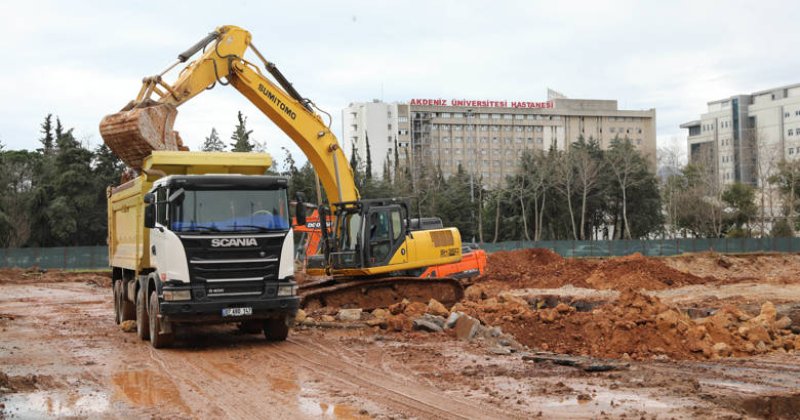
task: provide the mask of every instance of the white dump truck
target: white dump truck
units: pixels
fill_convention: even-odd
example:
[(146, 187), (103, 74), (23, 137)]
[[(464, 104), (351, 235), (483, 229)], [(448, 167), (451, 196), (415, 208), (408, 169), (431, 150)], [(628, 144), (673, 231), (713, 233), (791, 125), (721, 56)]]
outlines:
[(171, 151), (155, 151), (144, 159), (140, 176), (108, 190), (108, 226), (109, 260), (112, 267), (116, 323), (136, 319), (138, 336), (158, 348), (170, 345), (180, 324), (236, 322), (247, 332), (263, 331), (267, 339), (278, 341), (285, 339), (298, 308), (293, 261), (294, 249), (286, 177), (264, 175), (272, 163), (268, 154)]

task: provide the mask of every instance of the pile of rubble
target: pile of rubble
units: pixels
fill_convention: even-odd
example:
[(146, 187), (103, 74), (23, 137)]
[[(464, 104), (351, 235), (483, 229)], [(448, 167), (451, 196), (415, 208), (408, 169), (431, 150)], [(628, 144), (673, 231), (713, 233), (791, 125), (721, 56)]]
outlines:
[(451, 311), (433, 298), (427, 304), (405, 300), (385, 308), (378, 308), (370, 312), (359, 309), (349, 309), (323, 308), (308, 314), (300, 309), (295, 323), (306, 326), (345, 328), (351, 327), (355, 328), (370, 327), (391, 332), (407, 332), (444, 333), (465, 341), (480, 340), (492, 347), (489, 351), (500, 354), (508, 354), (520, 350), (524, 347), (516, 341), (512, 335), (503, 333), (500, 327), (492, 327), (461, 311), (455, 310), (459, 303)]
[(578, 311), (575, 307), (562, 303), (552, 308), (537, 308), (523, 299), (506, 291), (488, 299), (458, 303), (453, 309), (470, 315), (490, 325), (499, 326), (522, 343), (534, 349), (599, 357), (643, 359), (663, 357), (677, 359), (707, 359), (800, 349), (800, 336), (796, 336), (790, 329), (792, 322), (788, 317), (777, 319), (775, 306), (768, 302), (763, 305), (759, 315), (753, 316), (731, 306), (725, 306), (709, 317), (693, 319), (675, 308), (669, 307), (656, 298), (642, 294), (634, 290), (625, 290), (618, 299), (585, 312)]

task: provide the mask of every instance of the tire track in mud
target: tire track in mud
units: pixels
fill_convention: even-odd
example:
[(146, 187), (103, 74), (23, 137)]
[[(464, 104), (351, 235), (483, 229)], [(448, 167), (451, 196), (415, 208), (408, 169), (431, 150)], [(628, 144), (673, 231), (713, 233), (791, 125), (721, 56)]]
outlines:
[(274, 349), (279, 354), (283, 356), (287, 362), (294, 363), (324, 376), (335, 382), (343, 383), (354, 389), (356, 393), (361, 393), (360, 397), (382, 402), (404, 413), (425, 418), (512, 418), (513, 414), (487, 407), (477, 405), (468, 400), (455, 398), (427, 385), (410, 382), (409, 378), (396, 376), (384, 371), (381, 367), (375, 368), (350, 360), (341, 353), (333, 353), (329, 350), (336, 346), (324, 346), (317, 340), (312, 341), (304, 338), (291, 338), (285, 344)]

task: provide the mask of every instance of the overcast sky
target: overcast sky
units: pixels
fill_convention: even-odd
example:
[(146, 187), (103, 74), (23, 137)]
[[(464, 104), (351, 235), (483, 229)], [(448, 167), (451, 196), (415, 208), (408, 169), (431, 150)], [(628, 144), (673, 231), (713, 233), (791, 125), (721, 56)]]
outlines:
[[(685, 148), (685, 134), (677, 125), (696, 118), (711, 100), (800, 81), (800, 55), (798, 51), (800, 2), (606, 1), (569, 2), (565, 1), (414, 1), (392, 2), (368, 1), (191, 1), (167, 5), (165, 1), (27, 1), (0, 3), (0, 47), (5, 54), (0, 72), (0, 140), (9, 149), (38, 148), (39, 124), (48, 112), (58, 116), (67, 127), (74, 127), (78, 138), (94, 147), (102, 141), (96, 128), (103, 115), (117, 111), (137, 94), (143, 76), (155, 74), (175, 59), (176, 55), (221, 24), (235, 24), (252, 31), (254, 43), (267, 58), (276, 63), (300, 92), (334, 115), (333, 133), (341, 134), (341, 110), (351, 102), (381, 99), (390, 102), (427, 97), (543, 101), (549, 86), (573, 98), (616, 99), (622, 109), (656, 109), (659, 148), (676, 141)], [(255, 138), (265, 143), (277, 160), (283, 160), (282, 146), (291, 149), (297, 160), (305, 160), (289, 139), (233, 88), (219, 86), (181, 106), (176, 126), (187, 144), (196, 150), (214, 126), (227, 143), (239, 109), (246, 114)]]

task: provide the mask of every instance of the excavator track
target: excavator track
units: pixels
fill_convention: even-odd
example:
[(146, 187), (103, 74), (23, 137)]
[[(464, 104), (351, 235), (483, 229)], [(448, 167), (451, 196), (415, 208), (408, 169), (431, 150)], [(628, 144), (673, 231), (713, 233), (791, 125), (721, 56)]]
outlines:
[(462, 299), (464, 295), (464, 289), (461, 283), (455, 278), (387, 277), (368, 279), (338, 279), (304, 284), (299, 286), (300, 306), (308, 311), (324, 307), (357, 308), (368, 310), (387, 307), (404, 299), (426, 303), (433, 298), (447, 306), (451, 306)]

